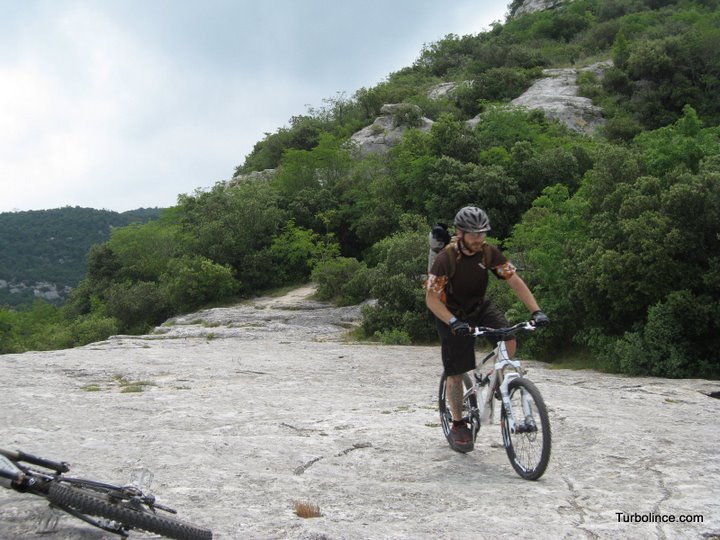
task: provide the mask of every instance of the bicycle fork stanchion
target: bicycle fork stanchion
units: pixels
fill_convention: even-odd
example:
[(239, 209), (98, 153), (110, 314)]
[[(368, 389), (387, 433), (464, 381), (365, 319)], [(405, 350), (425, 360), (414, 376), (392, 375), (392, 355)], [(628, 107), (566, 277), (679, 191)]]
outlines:
[(510, 400), (509, 392), (508, 388), (511, 381), (520, 377), (519, 373), (510, 373), (505, 375), (504, 379), (500, 386), (500, 390), (502, 401), (507, 413), (508, 422), (510, 433), (515, 434), (516, 432), (516, 424), (512, 406)]

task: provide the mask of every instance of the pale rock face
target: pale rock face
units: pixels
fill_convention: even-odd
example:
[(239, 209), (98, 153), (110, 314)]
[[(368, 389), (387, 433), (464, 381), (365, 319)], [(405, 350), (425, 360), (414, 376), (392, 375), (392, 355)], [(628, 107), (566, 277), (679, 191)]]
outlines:
[[(398, 144), (407, 130), (409, 126), (401, 125), (396, 125), (393, 115), (400, 111), (400, 107), (407, 107), (407, 104), (386, 104), (381, 109), (382, 116), (378, 117), (371, 125), (366, 127), (352, 135), (350, 139), (351, 144), (355, 146), (361, 156), (365, 156), (371, 154), (377, 154), (384, 155), (394, 146)], [(424, 117), (420, 117), (421, 124), (416, 129), (427, 132), (432, 128), (433, 121)], [(417, 108), (418, 113), (421, 110)]]
[(474, 82), (471, 80), (466, 80), (461, 82), (446, 82), (438, 84), (430, 88), (427, 93), (427, 97), (432, 100), (438, 100), (436, 99), (451, 97), (455, 90), (464, 86), (471, 86)]
[[(561, 122), (573, 130), (590, 136), (605, 122), (600, 108), (593, 105), (589, 98), (578, 96), (578, 87), (576, 82), (578, 71), (573, 68), (562, 68), (560, 69), (547, 69), (542, 72), (548, 76), (539, 80), (521, 96), (512, 101), (512, 105), (543, 110), (548, 118), (555, 119)], [(584, 69), (589, 70), (599, 69), (597, 64)]]
[(236, 175), (227, 183), (228, 187), (240, 184), (246, 182), (268, 182), (273, 178), (277, 170), (275, 169), (267, 169), (260, 171), (253, 171), (249, 173)]
[(46, 282), (37, 282), (29, 284), (22, 282), (9, 282), (5, 280), (0, 280), (0, 289), (7, 289), (12, 294), (17, 294), (22, 293), (27, 290), (32, 289), (33, 295), (37, 298), (41, 298), (49, 301), (56, 300), (68, 296), (73, 288), (66, 286), (59, 289), (57, 284)]
[[(611, 65), (610, 61), (595, 64), (579, 70), (573, 68), (547, 69), (543, 71), (545, 77), (537, 81), (523, 94), (511, 102), (512, 106), (543, 110), (548, 118), (557, 120), (573, 130), (588, 135), (593, 135), (600, 126), (604, 125), (605, 121), (600, 108), (593, 105), (589, 98), (578, 96), (578, 87), (576, 82), (578, 71), (591, 71), (601, 78), (604, 69)], [(473, 128), (480, 122), (481, 114), (467, 122), (469, 127)]]
[(515, 12), (512, 16), (517, 17), (521, 15), (531, 13), (553, 9), (564, 3), (566, 0), (526, 0)]
[(441, 83), (430, 88), (427, 93), (427, 97), (430, 99), (435, 100), (443, 97), (447, 97), (458, 85), (458, 83), (452, 82), (444, 82), (446, 83)]

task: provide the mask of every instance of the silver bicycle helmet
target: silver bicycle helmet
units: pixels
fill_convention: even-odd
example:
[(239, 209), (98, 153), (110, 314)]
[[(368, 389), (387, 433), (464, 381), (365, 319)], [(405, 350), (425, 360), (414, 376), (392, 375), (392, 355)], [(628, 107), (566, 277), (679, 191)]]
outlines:
[(466, 206), (457, 213), (454, 220), (455, 227), (465, 232), (474, 233), (478, 233), (487, 232), (491, 230), (489, 218), (484, 210), (474, 206)]

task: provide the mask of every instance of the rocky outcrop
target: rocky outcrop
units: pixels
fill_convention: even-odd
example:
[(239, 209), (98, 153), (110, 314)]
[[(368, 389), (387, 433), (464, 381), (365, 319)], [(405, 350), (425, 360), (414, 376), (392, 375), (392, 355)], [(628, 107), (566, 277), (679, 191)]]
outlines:
[(571, 0), (525, 0), (512, 14), (513, 17), (517, 17), (526, 14), (553, 9)]
[[(575, 131), (588, 135), (594, 134), (598, 127), (603, 126), (605, 122), (600, 108), (593, 105), (590, 99), (578, 95), (578, 87), (576, 82), (578, 71), (574, 68), (561, 68), (559, 69), (547, 69), (543, 71), (546, 76), (535, 83), (521, 96), (512, 101), (512, 105), (543, 110), (547, 117), (559, 121)], [(598, 64), (583, 69), (588, 70), (598, 70)]]
[(427, 97), (430, 99), (435, 100), (443, 97), (447, 97), (454, 90), (458, 87), (458, 83), (454, 82), (444, 82), (436, 85), (430, 88), (427, 93)]
[(67, 298), (72, 290), (70, 286), (59, 286), (56, 284), (48, 282), (36, 282), (32, 283), (20, 282), (13, 282), (5, 280), (0, 280), (0, 289), (5, 289), (11, 294), (20, 294), (25, 292), (31, 290), (34, 297), (50, 301), (55, 301)]
[(269, 182), (273, 178), (276, 173), (277, 169), (266, 169), (261, 171), (255, 171), (245, 174), (237, 174), (226, 184), (229, 186), (237, 185), (241, 183), (250, 182)]
[[(578, 86), (576, 81), (578, 72), (591, 71), (600, 79), (606, 67), (613, 65), (611, 61), (597, 63), (578, 70), (574, 68), (547, 69), (543, 71), (544, 77), (535, 82), (527, 91), (510, 103), (514, 106), (542, 110), (548, 118), (557, 120), (573, 130), (588, 135), (593, 135), (600, 126), (604, 125), (605, 121), (600, 108), (593, 105), (590, 99), (578, 95)], [(481, 120), (482, 113), (466, 122), (470, 128), (474, 128)]]
[(384, 155), (394, 146), (398, 144), (407, 130), (412, 127), (424, 131), (429, 131), (434, 121), (422, 116), (422, 111), (416, 105), (404, 104), (386, 104), (381, 109), (381, 115), (370, 125), (357, 132), (351, 136), (350, 142), (358, 151), (361, 156), (372, 154)]

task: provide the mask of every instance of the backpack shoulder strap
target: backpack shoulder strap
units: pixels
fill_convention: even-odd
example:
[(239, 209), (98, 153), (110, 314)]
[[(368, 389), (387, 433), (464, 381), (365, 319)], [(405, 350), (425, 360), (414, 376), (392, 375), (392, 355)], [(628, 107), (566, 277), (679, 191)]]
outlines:
[(447, 252), (448, 258), (449, 270), (448, 275), (448, 279), (451, 280), (454, 276), (456, 265), (456, 261), (458, 253), (455, 243), (450, 243), (443, 249)]
[(483, 246), (483, 264), (486, 269), (490, 272), (490, 265), (492, 261), (492, 250), (489, 244), (485, 243)]

